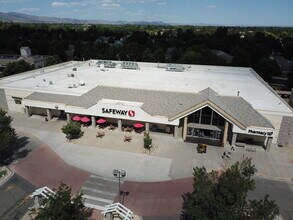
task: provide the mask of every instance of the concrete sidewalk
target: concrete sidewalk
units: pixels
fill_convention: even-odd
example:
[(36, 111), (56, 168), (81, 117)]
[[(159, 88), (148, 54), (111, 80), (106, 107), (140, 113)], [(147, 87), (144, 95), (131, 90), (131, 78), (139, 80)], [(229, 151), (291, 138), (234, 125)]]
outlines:
[[(69, 164), (85, 170), (91, 173), (107, 177), (112, 177), (112, 170), (117, 168), (127, 170), (127, 176), (126, 180), (137, 181), (144, 181), (148, 182), (182, 178), (188, 177), (192, 176), (193, 168), (197, 166), (205, 166), (207, 170), (218, 169), (222, 169), (246, 157), (250, 157), (255, 165), (257, 170), (257, 174), (274, 179), (291, 179), (293, 176), (293, 150), (289, 148), (280, 148), (273, 146), (270, 152), (265, 152), (262, 148), (257, 148), (256, 152), (249, 152), (242, 148), (236, 148), (232, 152), (230, 147), (220, 148), (222, 147), (208, 146), (207, 154), (198, 154), (196, 151), (196, 145), (177, 140), (170, 136), (151, 134), (156, 151), (151, 156), (143, 153), (143, 134), (138, 134), (104, 130), (106, 135), (101, 139), (96, 138), (97, 128), (88, 127), (81, 127), (84, 132), (84, 136), (77, 140), (70, 142), (66, 141), (65, 136), (61, 131), (61, 127), (67, 123), (64, 121), (55, 121), (45, 122), (43, 118), (34, 116), (29, 118), (22, 114), (9, 112), (14, 119), (13, 126), (17, 129), (35, 136), (47, 144), (61, 157)], [(223, 152), (231, 151), (231, 158), (223, 161), (222, 157)], [(132, 140), (130, 143), (122, 141), (125, 135), (132, 135)]]

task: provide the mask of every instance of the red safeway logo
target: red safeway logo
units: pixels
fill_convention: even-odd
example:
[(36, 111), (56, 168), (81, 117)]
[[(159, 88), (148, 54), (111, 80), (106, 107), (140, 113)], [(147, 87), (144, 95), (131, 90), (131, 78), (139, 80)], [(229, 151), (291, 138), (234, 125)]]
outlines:
[(133, 117), (135, 116), (135, 111), (133, 110), (129, 110), (128, 112), (128, 116)]

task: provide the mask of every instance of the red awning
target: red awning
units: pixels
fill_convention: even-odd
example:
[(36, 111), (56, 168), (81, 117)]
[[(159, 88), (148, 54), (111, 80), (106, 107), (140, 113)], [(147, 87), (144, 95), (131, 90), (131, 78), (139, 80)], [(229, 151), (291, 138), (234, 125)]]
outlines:
[(80, 121), (82, 119), (80, 117), (76, 115), (77, 116), (75, 116), (71, 119), (74, 121)]
[(106, 120), (102, 118), (98, 119), (97, 122), (98, 124), (102, 124), (106, 122)]
[(135, 123), (133, 126), (136, 128), (140, 128), (144, 127), (144, 125), (140, 123)]
[(83, 117), (82, 119), (81, 117), (81, 121), (85, 123), (89, 122), (90, 120), (91, 119), (87, 117)]

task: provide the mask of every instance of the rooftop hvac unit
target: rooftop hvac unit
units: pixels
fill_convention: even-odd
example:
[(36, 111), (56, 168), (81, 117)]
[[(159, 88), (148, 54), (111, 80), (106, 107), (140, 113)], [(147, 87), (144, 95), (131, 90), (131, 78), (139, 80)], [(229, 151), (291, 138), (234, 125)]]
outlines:
[(72, 71), (77, 71), (77, 68), (73, 68)]
[(124, 69), (137, 69), (135, 70), (139, 69), (138, 63), (134, 62), (130, 62), (124, 61), (123, 63), (122, 61), (121, 68)]
[(115, 68), (116, 64), (116, 63), (113, 62), (108, 60), (99, 60), (96, 64), (97, 66), (102, 68), (102, 65), (105, 66), (103, 68)]
[(72, 73), (68, 73), (67, 76), (68, 77), (74, 77), (76, 76)]
[(166, 67), (166, 71), (181, 72), (185, 71), (184, 70), (184, 68), (182, 64), (168, 64)]

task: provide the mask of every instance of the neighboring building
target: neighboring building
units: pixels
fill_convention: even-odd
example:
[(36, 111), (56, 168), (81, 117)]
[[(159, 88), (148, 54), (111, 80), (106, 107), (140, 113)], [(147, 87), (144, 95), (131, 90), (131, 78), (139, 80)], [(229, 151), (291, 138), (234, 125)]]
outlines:
[(32, 55), (31, 53), (31, 49), (28, 47), (21, 47), (20, 50), (20, 55), (16, 54), (0, 54), (0, 72), (2, 72), (4, 70), (8, 63), (14, 62), (18, 61), (23, 60), (28, 63), (35, 66), (35, 68), (39, 68), (44, 67), (45, 62), (47, 57), (49, 56), (45, 55)]
[(16, 62), (19, 57), (19, 55), (13, 54), (0, 54), (0, 73), (3, 72), (8, 63), (15, 62)]
[(229, 54), (220, 50), (211, 50), (212, 53), (222, 59), (226, 61), (227, 64), (231, 63), (233, 58), (234, 57)]
[[(108, 123), (116, 124), (119, 131), (124, 126), (130, 126), (137, 122), (144, 123), (146, 131), (163, 133), (184, 141), (206, 143), (214, 145), (224, 145), (228, 142), (233, 145), (239, 142), (263, 146), (267, 150), (278, 144), (293, 147), (293, 112), (291, 107), (279, 97), (271, 87), (251, 68), (191, 65), (173, 65), (152, 63), (142, 63), (89, 60), (81, 62), (74, 61), (60, 64), (3, 78), (0, 81), (0, 107), (13, 111), (23, 112), (29, 115), (43, 115), (49, 119), (65, 114), (69, 122), (74, 115), (85, 115), (91, 117), (92, 125), (96, 127), (96, 120), (101, 117), (106, 119)], [(117, 65), (110, 65), (113, 62)]]
[(288, 60), (286, 59), (282, 56), (275, 55), (271, 55), (270, 57), (271, 59), (276, 61), (279, 65), (282, 71), (283, 75), (284, 76), (286, 77), (289, 72), (292, 71), (293, 67), (293, 60)]
[(28, 47), (22, 47), (20, 48), (21, 56), (16, 61), (23, 60), (28, 63), (35, 66), (35, 68), (39, 68), (44, 67), (45, 63), (46, 60), (48, 56), (40, 55), (31, 55), (31, 49)]

